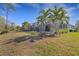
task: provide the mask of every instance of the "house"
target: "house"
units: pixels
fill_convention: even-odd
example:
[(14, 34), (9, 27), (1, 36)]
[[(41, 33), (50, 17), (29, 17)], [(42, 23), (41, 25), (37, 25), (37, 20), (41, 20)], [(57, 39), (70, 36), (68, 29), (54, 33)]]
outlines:
[(45, 32), (43, 31), (51, 32), (55, 32), (56, 30), (57, 24), (53, 24), (52, 22), (46, 22), (44, 25), (40, 23), (39, 25), (36, 21), (35, 23), (32, 23), (32, 30), (40, 32)]
[(71, 31), (76, 31), (76, 27), (73, 25), (68, 25), (68, 27), (71, 33)]

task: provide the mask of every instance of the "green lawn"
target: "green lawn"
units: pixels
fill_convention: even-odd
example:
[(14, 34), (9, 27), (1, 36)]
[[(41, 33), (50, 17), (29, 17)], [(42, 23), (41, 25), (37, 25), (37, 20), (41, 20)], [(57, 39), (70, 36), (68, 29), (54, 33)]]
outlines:
[(79, 57), (79, 32), (74, 32), (72, 33), (62, 34), (61, 37), (55, 38), (47, 38), (39, 43), (40, 44), (38, 44), (34, 47), (37, 48), (36, 53), (35, 51), (35, 55), (50, 55), (61, 56), (65, 55), (64, 56), (66, 55), (67, 56), (71, 55), (69, 56), (74, 55), (74, 56), (78, 55)]
[[(10, 40), (15, 40), (15, 38), (20, 37), (26, 36), (29, 35), (33, 35), (31, 36), (36, 35), (38, 34), (35, 32), (36, 33), (32, 32), (18, 32), (14, 33), (8, 33), (6, 37), (6, 34), (2, 35), (0, 35), (0, 55), (35, 55), (39, 56), (37, 55), (48, 56), (74, 56), (72, 55), (77, 56), (79, 56), (79, 32), (75, 32), (62, 34), (58, 37), (50, 37), (42, 38), (41, 40), (37, 40), (34, 42), (30, 42), (26, 40), (27, 41), (23, 41), (18, 43), (14, 41), (8, 44), (3, 44), (6, 42)], [(23, 38), (19, 38), (18, 40), (22, 39)]]

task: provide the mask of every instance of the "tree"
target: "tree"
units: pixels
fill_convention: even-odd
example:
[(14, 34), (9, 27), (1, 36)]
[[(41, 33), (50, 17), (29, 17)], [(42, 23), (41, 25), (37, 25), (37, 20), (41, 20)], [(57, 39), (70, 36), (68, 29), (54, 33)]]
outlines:
[(22, 30), (29, 30), (30, 24), (30, 23), (26, 21), (22, 23)]
[(8, 29), (7, 25), (8, 23), (9, 12), (11, 11), (14, 11), (15, 9), (14, 5), (11, 3), (4, 3), (3, 6), (4, 6), (3, 10), (4, 10), (6, 15), (5, 16), (6, 22), (6, 26), (5, 27), (7, 31)]
[(16, 31), (20, 31), (21, 29), (21, 27), (20, 26), (16, 26)]
[(43, 23), (44, 23), (43, 16), (41, 16), (37, 17), (38, 21), (37, 22), (38, 24)]
[[(62, 24), (62, 28), (67, 28), (67, 27), (69, 24), (69, 15), (68, 17), (66, 10), (65, 12), (64, 8), (61, 8), (60, 19), (61, 19), (60, 22), (61, 26)], [(63, 25), (64, 25), (64, 26), (63, 27)]]
[[(49, 17), (48, 17), (51, 22), (53, 23), (54, 27), (56, 30), (57, 33), (58, 31), (59, 27), (58, 29), (59, 23), (60, 16), (61, 14), (60, 15), (61, 10), (60, 9), (62, 8), (57, 8), (56, 6), (52, 9), (50, 9)], [(58, 24), (58, 25), (57, 26), (57, 24)]]
[(41, 28), (43, 32), (44, 28), (44, 26), (47, 20), (48, 12), (49, 14), (49, 9), (42, 9), (44, 10), (40, 11), (40, 16), (37, 17), (38, 21), (37, 20), (38, 25), (41, 24)]
[[(58, 33), (59, 26), (59, 24), (63, 26), (63, 24), (68, 24), (68, 20), (69, 18), (66, 14), (68, 13), (61, 7), (62, 8), (57, 8), (55, 5), (54, 9), (50, 9), (51, 11), (50, 16), (49, 14), (49, 18), (52, 22), (53, 23), (55, 24), (56, 30)], [(58, 25), (56, 25), (57, 23)]]

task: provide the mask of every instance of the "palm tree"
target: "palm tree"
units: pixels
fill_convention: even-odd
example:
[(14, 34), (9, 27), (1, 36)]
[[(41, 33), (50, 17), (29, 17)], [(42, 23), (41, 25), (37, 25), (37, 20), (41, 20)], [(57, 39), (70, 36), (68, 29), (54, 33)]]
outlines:
[[(49, 17), (48, 17), (51, 22), (53, 23), (54, 27), (56, 30), (57, 33), (58, 31), (58, 26), (57, 28), (58, 25), (57, 24), (59, 20), (60, 16), (59, 18), (60, 14), (60, 8), (57, 8), (55, 5), (54, 9), (50, 9)], [(57, 22), (57, 23), (56, 24), (56, 22)]]
[[(52, 22), (54, 25), (55, 23), (56, 31), (58, 32), (57, 28), (58, 29), (60, 28), (58, 27), (60, 23), (62, 24), (65, 23), (63, 22), (68, 23), (68, 19), (70, 18), (66, 15), (67, 12), (61, 7), (62, 8), (57, 8), (55, 5), (54, 9), (51, 9), (51, 12), (49, 18)], [(57, 23), (58, 25), (56, 25)], [(59, 23), (59, 24), (58, 24), (58, 23)]]
[[(43, 27), (45, 23), (48, 22), (48, 21), (53, 23), (54, 27), (56, 30), (56, 32), (58, 32), (59, 26), (59, 24), (62, 24), (63, 27), (63, 24), (66, 24), (65, 28), (66, 27), (67, 27), (68, 22), (69, 24), (69, 18), (66, 11), (65, 12), (64, 8), (60, 7), (62, 8), (59, 8), (55, 6), (53, 9), (46, 9), (45, 11), (45, 9), (41, 11), (41, 14), (38, 18), (37, 16), (38, 22), (39, 25), (40, 23)], [(57, 24), (58, 24), (58, 25), (57, 26)]]
[(37, 26), (39, 26), (41, 23), (41, 28), (39, 27), (42, 31), (44, 25), (44, 21), (45, 21), (43, 16), (40, 16), (36, 18), (38, 19), (37, 24), (38, 22)]
[(40, 13), (41, 15), (37, 17), (38, 21), (37, 20), (38, 25), (41, 24), (42, 30), (44, 30), (44, 26), (47, 20), (47, 18), (49, 10), (47, 9), (43, 9)]
[[(59, 9), (61, 10), (60, 17), (60, 23), (62, 27), (62, 29), (66, 30), (68, 30), (69, 20), (69, 15), (68, 17), (66, 10), (65, 12), (64, 8)], [(69, 31), (67, 31), (67, 32), (68, 32)]]

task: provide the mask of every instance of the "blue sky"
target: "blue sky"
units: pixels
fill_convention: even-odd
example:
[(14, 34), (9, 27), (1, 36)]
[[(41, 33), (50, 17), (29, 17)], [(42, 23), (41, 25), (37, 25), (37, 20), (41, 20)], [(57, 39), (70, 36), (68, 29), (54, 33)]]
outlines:
[[(75, 24), (78, 19), (79, 21), (79, 4), (75, 3), (40, 3), (42, 4), (37, 3), (33, 4), (35, 3), (28, 3), (30, 4), (27, 3), (23, 4), (25, 3), (21, 4), (22, 3), (18, 4), (13, 4), (15, 7), (15, 11), (9, 13), (9, 21), (13, 22), (18, 25), (21, 25), (24, 21), (28, 21), (28, 22), (32, 23), (38, 20), (35, 18), (40, 15), (39, 14), (40, 10), (49, 8), (53, 8), (54, 6), (63, 7), (64, 7), (66, 11), (67, 11), (69, 16), (70, 16), (70, 24), (74, 24), (73, 25)], [(0, 16), (1, 15), (5, 16), (5, 12), (0, 12)], [(0, 9), (2, 7), (1, 3), (0, 5)]]

